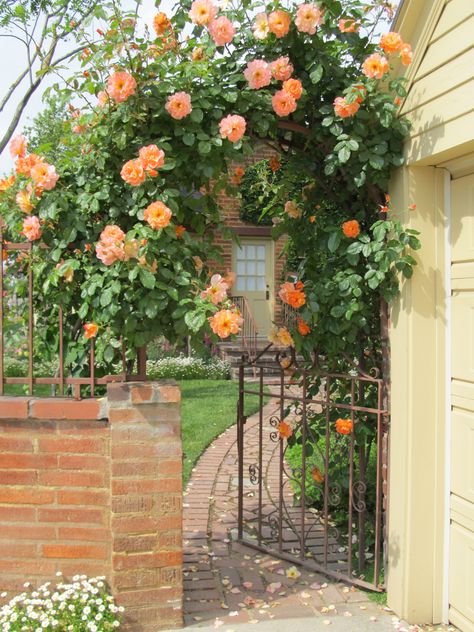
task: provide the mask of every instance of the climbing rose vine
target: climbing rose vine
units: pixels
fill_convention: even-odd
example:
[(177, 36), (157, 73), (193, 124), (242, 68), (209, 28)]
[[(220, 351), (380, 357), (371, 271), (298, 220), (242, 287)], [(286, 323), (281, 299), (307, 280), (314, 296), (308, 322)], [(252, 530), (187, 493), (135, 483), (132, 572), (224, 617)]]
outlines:
[[(391, 65), (411, 63), (411, 47), (395, 33), (369, 38), (388, 3), (379, 0), (342, 2), (328, 0), (312, 3), (219, 2), (196, 0), (178, 3), (173, 15), (157, 12), (151, 34), (132, 13), (122, 13), (104, 2), (104, 25), (93, 42), (84, 32), (84, 49), (79, 56), (82, 69), (57, 88), (71, 101), (71, 118), (65, 123), (64, 146), (54, 166), (43, 160), (40, 147), (29, 148), (21, 134), (10, 143), (15, 173), (0, 182), (0, 211), (6, 223), (6, 238), (15, 241), (26, 239), (33, 244), (35, 286), (50, 304), (61, 304), (77, 337), (95, 337), (97, 359), (116, 360), (124, 340), (130, 349), (144, 345), (160, 333), (171, 340), (208, 331), (223, 339), (238, 332), (242, 319), (229, 296), (230, 284), (214, 275), (207, 262), (219, 256), (212, 237), (220, 227), (219, 192), (235, 193), (256, 141), (270, 144), (276, 152), (270, 163), (271, 171), (286, 170), (274, 192), (274, 234), (287, 233), (299, 249), (298, 280), (283, 285), (279, 297), (299, 312), (296, 329), (279, 337), (309, 351), (330, 331), (349, 353), (356, 340), (370, 332), (366, 310), (373, 310), (380, 295), (390, 300), (397, 292), (397, 271), (410, 275), (413, 261), (406, 249), (417, 247), (416, 237), (392, 219), (384, 198), (391, 169), (402, 164), (402, 142), (409, 125), (397, 112), (405, 93), (402, 81), (390, 77)], [(52, 319), (43, 314), (44, 336), (52, 338)], [(24, 263), (24, 259), (6, 259), (13, 275)], [(328, 253), (322, 260), (313, 258), (315, 242)], [(71, 338), (69, 361), (78, 358)], [(321, 284), (332, 265), (331, 283)]]

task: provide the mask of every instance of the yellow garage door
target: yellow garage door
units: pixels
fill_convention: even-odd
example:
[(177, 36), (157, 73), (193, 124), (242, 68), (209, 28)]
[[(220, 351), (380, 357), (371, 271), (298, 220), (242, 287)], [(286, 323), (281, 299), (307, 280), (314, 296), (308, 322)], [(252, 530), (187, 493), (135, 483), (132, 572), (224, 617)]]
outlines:
[(452, 369), (451, 456), (450, 535), (449, 601), (450, 605), (450, 620), (464, 632), (474, 632), (474, 173), (452, 181), (452, 207), (451, 240), (452, 247), (451, 278)]

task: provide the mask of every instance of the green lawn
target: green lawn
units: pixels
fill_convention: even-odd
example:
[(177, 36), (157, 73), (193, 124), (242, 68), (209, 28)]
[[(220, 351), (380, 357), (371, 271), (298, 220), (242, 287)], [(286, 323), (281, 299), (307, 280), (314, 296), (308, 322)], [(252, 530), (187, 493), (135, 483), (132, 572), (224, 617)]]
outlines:
[[(214, 439), (230, 426), (236, 422), (236, 409), (238, 398), (238, 381), (210, 380), (184, 380), (179, 382), (182, 392), (182, 432), (184, 457), (183, 458), (183, 485), (187, 484), (193, 467), (201, 454)], [(245, 414), (249, 415), (258, 411), (258, 395), (245, 395)]]

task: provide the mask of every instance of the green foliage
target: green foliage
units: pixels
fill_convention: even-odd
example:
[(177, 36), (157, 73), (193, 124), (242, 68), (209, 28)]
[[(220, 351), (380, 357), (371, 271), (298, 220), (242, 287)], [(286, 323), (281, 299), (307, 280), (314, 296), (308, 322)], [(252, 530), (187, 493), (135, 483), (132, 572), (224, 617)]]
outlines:
[(277, 176), (270, 168), (267, 160), (262, 160), (253, 165), (248, 166), (242, 179), (240, 186), (241, 200), (240, 217), (244, 222), (261, 225), (272, 225), (272, 219), (269, 213), (275, 203), (275, 189)]
[[(377, 316), (381, 297), (391, 301), (398, 291), (398, 273), (410, 277), (414, 262), (409, 251), (418, 246), (416, 237), (391, 218), (382, 221), (379, 211), (392, 169), (402, 163), (402, 145), (409, 123), (398, 115), (394, 98), (405, 95), (403, 80), (376, 81), (361, 74), (363, 59), (379, 48), (366, 37), (381, 3), (355, 0), (343, 8), (340, 2), (323, 0), (324, 20), (313, 35), (300, 32), (293, 21), (286, 37), (257, 40), (250, 28), (256, 3), (250, 2), (220, 10), (237, 26), (231, 48), (216, 47), (206, 28), (189, 24), (190, 1), (179, 3), (170, 17), (172, 28), (161, 38), (135, 27), (135, 13), (122, 12), (105, 4), (95, 10), (108, 20), (109, 30), (82, 55), (82, 68), (57, 87), (60, 105), (70, 101), (85, 104), (66, 127), (55, 162), (60, 178), (55, 188), (34, 199), (35, 211), (42, 221), (44, 251), (34, 246), (34, 279), (40, 308), (46, 295), (49, 303), (62, 305), (66, 318), (67, 363), (79, 372), (87, 363), (88, 347), (81, 336), (83, 322), (94, 321), (101, 327), (96, 343), (96, 360), (106, 368), (120, 359), (122, 340), (127, 344), (129, 360), (135, 350), (161, 334), (173, 343), (190, 334), (202, 340), (210, 317), (219, 307), (200, 297), (208, 269), (198, 273), (196, 258), (207, 261), (219, 256), (213, 234), (221, 229), (217, 193), (235, 191), (228, 183), (229, 170), (253, 151), (252, 143), (263, 139), (282, 154), (282, 167), (274, 176), (264, 161), (251, 169), (243, 186), (246, 212), (275, 223), (274, 237), (288, 233), (307, 299), (300, 313), (313, 330), (305, 339), (295, 332), (296, 347), (308, 355), (316, 346), (335, 359), (343, 352), (357, 358), (367, 340), (373, 362), (377, 365), (380, 334)], [(257, 59), (273, 60), (287, 54), (304, 89), (292, 117), (277, 117), (270, 99), (281, 86), (275, 79), (268, 88), (250, 89), (243, 73), (248, 62)], [(105, 266), (93, 252), (102, 230), (111, 223), (120, 226), (128, 241), (139, 244), (137, 256)], [(165, 165), (139, 186), (129, 186), (120, 175), (123, 164), (137, 156), (140, 147), (156, 143), (165, 153)], [(96, 97), (111, 73), (119, 69), (129, 72), (137, 80), (137, 91), (123, 102), (96, 106)], [(0, 199), (0, 210), (7, 223), (7, 238), (17, 241), (24, 216), (15, 203), (15, 194), (27, 184), (23, 177)], [(174, 213), (171, 225), (155, 231), (143, 220), (146, 207), (159, 199)], [(245, 138), (234, 143), (221, 137), (219, 123), (229, 113), (244, 116), (247, 125)], [(183, 90), (191, 94), (192, 114), (176, 121), (164, 107), (170, 95)], [(53, 349), (56, 337), (51, 313), (38, 309), (37, 331), (42, 332), (44, 349)], [(335, 115), (333, 99), (344, 94), (348, 102), (363, 100), (357, 113), (347, 119)], [(357, 218), (363, 230), (352, 242), (341, 233), (342, 222)], [(361, 33), (341, 33), (336, 25), (341, 17), (363, 21)], [(302, 213), (297, 219), (286, 216), (285, 202), (292, 201)], [(174, 232), (178, 224), (187, 230), (180, 239)], [(71, 132), (74, 125), (82, 127), (79, 135)], [(290, 3), (293, 19), (298, 4)]]

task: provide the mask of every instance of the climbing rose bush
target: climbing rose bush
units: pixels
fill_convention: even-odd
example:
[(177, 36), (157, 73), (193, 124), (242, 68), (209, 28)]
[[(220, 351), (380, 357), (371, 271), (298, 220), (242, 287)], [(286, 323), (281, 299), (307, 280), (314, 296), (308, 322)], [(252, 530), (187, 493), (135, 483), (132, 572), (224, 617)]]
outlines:
[[(284, 156), (285, 176), (276, 194), (275, 237), (284, 232), (300, 245), (299, 282), (282, 290), (279, 297), (300, 312), (294, 343), (307, 351), (320, 342), (320, 332), (332, 331), (344, 346), (369, 332), (357, 299), (370, 293), (367, 309), (373, 309), (383, 287), (386, 298), (396, 295), (398, 270), (409, 276), (413, 262), (405, 248), (417, 246), (415, 237), (391, 220), (380, 216), (391, 168), (402, 165), (402, 142), (409, 125), (397, 112), (405, 93), (403, 81), (389, 77), (392, 64), (411, 62), (411, 48), (397, 34), (389, 33), (372, 41), (367, 37), (388, 6), (380, 0), (341, 2), (330, 0), (316, 2), (261, 5), (249, 0), (236, 4), (197, 0), (178, 3), (172, 16), (158, 11), (150, 34), (133, 15), (104, 5), (105, 29), (99, 29), (96, 41), (84, 38), (85, 51), (79, 55), (82, 69), (57, 89), (74, 102), (64, 139), (65, 149), (54, 166), (43, 161), (40, 146), (29, 153), (26, 139), (18, 135), (10, 145), (15, 174), (0, 183), (0, 210), (7, 223), (6, 237), (13, 241), (28, 239), (33, 245), (36, 287), (49, 303), (61, 304), (74, 334), (68, 344), (68, 361), (78, 361), (78, 337), (84, 324), (93, 324), (97, 358), (110, 362), (118, 358), (123, 341), (133, 351), (160, 333), (172, 341), (190, 333), (201, 336), (206, 331), (224, 339), (238, 332), (242, 319), (227, 293), (221, 302), (205, 287), (214, 270), (206, 264), (218, 256), (213, 236), (220, 227), (219, 192), (235, 193), (235, 169), (252, 154), (253, 142), (262, 141), (276, 148), (270, 169), (277, 172)], [(318, 265), (310, 253), (315, 240), (325, 242), (328, 260), (334, 261), (333, 284), (319, 296)], [(45, 337), (55, 338), (50, 314), (43, 320)], [(288, 190), (300, 181), (298, 195), (288, 198)], [(345, 326), (335, 327), (333, 318), (347, 321)]]

